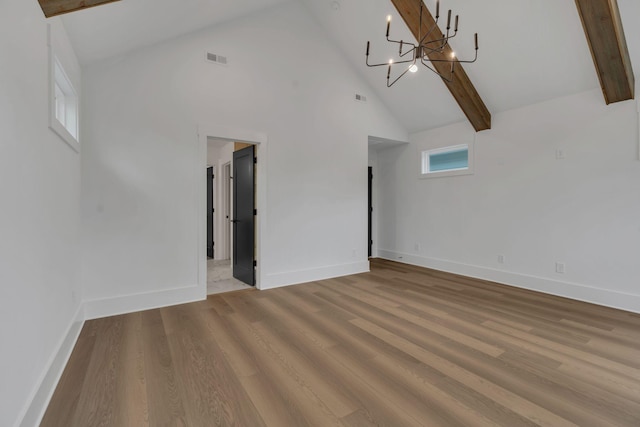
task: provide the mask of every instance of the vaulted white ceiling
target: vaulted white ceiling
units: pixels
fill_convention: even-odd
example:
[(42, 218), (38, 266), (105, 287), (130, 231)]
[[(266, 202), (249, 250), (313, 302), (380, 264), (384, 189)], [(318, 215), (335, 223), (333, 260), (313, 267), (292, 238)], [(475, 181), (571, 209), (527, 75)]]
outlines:
[(120, 55), (133, 50), (205, 28), (233, 20), (248, 14), (255, 13), (267, 8), (286, 2), (288, 0), (124, 0), (76, 12), (63, 16), (63, 21), (81, 63), (86, 64), (110, 57)]
[[(479, 33), (480, 48), (478, 61), (464, 68), (492, 114), (505, 110), (599, 87), (597, 76), (574, 1), (542, 0), (441, 0), (441, 16), (450, 8), (460, 16), (460, 32), (452, 44), (461, 59), (473, 55), (473, 33)], [(389, 0), (291, 0), (305, 4), (335, 46), (344, 53), (344, 58), (370, 85), (371, 91), (378, 95), (397, 118), (412, 132), (466, 120), (464, 115), (440, 79), (426, 69), (404, 77), (391, 88), (386, 88), (386, 67), (366, 68), (364, 55), (367, 40), (371, 41), (371, 60), (387, 61), (393, 52), (384, 38), (387, 14), (393, 16), (391, 35), (395, 38), (414, 40)], [(281, 0), (125, 0), (64, 16), (64, 22), (82, 63), (86, 64), (234, 19), (286, 2)], [(640, 0), (618, 0), (632, 62), (637, 72), (640, 68)], [(426, 4), (433, 12), (436, 0), (425, 0)]]

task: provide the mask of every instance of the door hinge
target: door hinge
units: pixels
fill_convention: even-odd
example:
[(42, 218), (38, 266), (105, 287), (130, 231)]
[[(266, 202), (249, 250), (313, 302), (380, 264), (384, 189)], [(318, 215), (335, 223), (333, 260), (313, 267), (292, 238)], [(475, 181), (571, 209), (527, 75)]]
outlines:
[(253, 266), (256, 267), (257, 267), (257, 260), (254, 260), (253, 262)]
[(257, 157), (254, 157), (254, 164), (257, 164)]
[(257, 214), (257, 209), (254, 209), (253, 213), (255, 217)]

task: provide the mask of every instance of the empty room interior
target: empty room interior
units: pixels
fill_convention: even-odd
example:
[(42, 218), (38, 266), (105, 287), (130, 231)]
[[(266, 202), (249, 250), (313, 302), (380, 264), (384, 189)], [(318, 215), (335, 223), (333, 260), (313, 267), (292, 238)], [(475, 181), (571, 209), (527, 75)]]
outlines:
[(640, 108), (637, 79), (640, 68), (640, 3), (636, 0), (91, 0), (1, 0), (0, 5), (0, 331), (0, 427), (173, 426), (640, 426)]

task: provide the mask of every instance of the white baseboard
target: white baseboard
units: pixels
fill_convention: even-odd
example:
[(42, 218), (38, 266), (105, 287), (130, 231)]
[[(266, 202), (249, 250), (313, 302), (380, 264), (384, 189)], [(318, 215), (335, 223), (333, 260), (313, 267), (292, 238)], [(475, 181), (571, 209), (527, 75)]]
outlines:
[(206, 288), (199, 285), (193, 285), (191, 286), (159, 291), (119, 296), (115, 297), (85, 301), (84, 306), (85, 318), (88, 320), (158, 308), (198, 301), (206, 299)]
[(624, 293), (570, 282), (488, 268), (486, 267), (470, 265), (447, 260), (419, 256), (411, 254), (379, 249), (377, 255), (381, 258), (452, 273), (499, 283), (591, 303), (633, 312), (640, 313), (640, 295)]
[(61, 341), (46, 367), (37, 386), (34, 390), (23, 413), (18, 419), (21, 420), (16, 426), (25, 427), (34, 427), (39, 425), (60, 378), (66, 366), (81, 331), (84, 321), (84, 313), (82, 304), (80, 304), (73, 319)]
[(309, 282), (327, 279), (366, 272), (369, 271), (369, 261), (361, 261), (353, 263), (335, 265), (312, 269), (286, 272), (271, 274), (267, 274), (265, 279), (259, 288), (262, 290), (270, 289)]

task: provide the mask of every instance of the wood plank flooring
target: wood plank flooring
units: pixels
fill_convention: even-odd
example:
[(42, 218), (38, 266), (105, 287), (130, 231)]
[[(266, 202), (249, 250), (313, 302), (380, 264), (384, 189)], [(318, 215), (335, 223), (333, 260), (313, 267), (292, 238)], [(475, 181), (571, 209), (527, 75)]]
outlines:
[(211, 296), (202, 302), (89, 321), (85, 325), (41, 425), (68, 427), (118, 426), (239, 426), (243, 427), (368, 426), (640, 426), (640, 315), (388, 261), (374, 260), (369, 273), (266, 291), (249, 290)]

